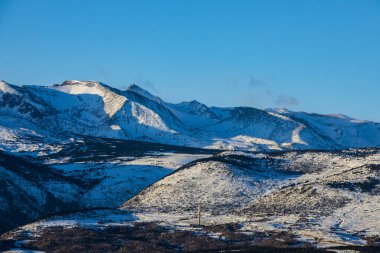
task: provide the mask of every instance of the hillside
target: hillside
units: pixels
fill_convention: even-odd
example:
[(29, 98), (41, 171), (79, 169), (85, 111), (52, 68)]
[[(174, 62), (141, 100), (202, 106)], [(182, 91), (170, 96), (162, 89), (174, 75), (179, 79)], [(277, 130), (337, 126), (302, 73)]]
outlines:
[(214, 152), (205, 150), (134, 141), (94, 138), (83, 138), (72, 142), (60, 145), (59, 151), (51, 154), (41, 153), (37, 157), (23, 156), (31, 153), (20, 153), (16, 155), (0, 151), (0, 232), (4, 232), (19, 225), (25, 224), (33, 220), (46, 216), (62, 212), (83, 210), (95, 208), (115, 208), (134, 195), (149, 185), (159, 180), (177, 168), (193, 160), (210, 156)]
[[(227, 151), (190, 161), (144, 189), (127, 201), (118, 209), (97, 210), (86, 212), (78, 212), (50, 217), (18, 228), (1, 236), (3, 242), (12, 243), (12, 239), (24, 249), (37, 249), (47, 251), (54, 249), (68, 250), (75, 249), (90, 252), (95, 249), (108, 249), (132, 252), (151, 250), (159, 252), (172, 252), (192, 250), (240, 249), (265, 250), (292, 252), (307, 252), (339, 249), (344, 250), (357, 250), (377, 252), (380, 241), (379, 205), (380, 183), (380, 153), (378, 149), (354, 149), (341, 151), (285, 151), (266, 153), (254, 153)], [(195, 226), (197, 222), (197, 207), (201, 203), (201, 227)], [(70, 245), (58, 242), (70, 240)], [(78, 161), (88, 158), (80, 156)], [(146, 162), (158, 161), (155, 159), (149, 161), (145, 158)]]
[(8, 230), (18, 225), (21, 225), (46, 215), (66, 211), (78, 210), (80, 206), (78, 202), (77, 196), (83, 192), (87, 187), (80, 184), (78, 180), (66, 177), (46, 166), (40, 164), (32, 163), (18, 157), (7, 154), (0, 151), (0, 233)]
[(230, 152), (225, 152), (209, 158), (195, 161), (185, 166), (142, 191), (124, 204), (121, 209), (138, 213), (142, 217), (147, 217), (171, 223), (196, 222), (195, 218), (198, 202), (202, 207), (202, 222), (206, 224), (236, 222), (241, 222), (246, 229), (261, 230), (290, 229), (300, 236), (313, 241), (313, 236), (318, 237), (321, 245), (331, 241), (345, 241), (345, 237), (353, 237), (346, 240), (352, 243), (363, 243), (363, 237), (379, 235), (380, 225), (377, 219), (379, 215), (380, 177), (380, 150), (352, 150), (339, 152), (303, 151), (282, 152), (256, 155)]

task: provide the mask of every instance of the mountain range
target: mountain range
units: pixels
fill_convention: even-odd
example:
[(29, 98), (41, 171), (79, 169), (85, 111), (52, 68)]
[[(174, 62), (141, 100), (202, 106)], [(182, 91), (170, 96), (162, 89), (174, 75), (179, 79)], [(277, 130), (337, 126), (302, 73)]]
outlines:
[(29, 85), (19, 86), (0, 81), (0, 137), (3, 150), (22, 150), (25, 141), (31, 138), (44, 138), (44, 143), (66, 141), (77, 136), (86, 136), (145, 141), (194, 147), (230, 150), (247, 150), (251, 151), (270, 150), (318, 149), (329, 150), (352, 148), (380, 147), (380, 123), (358, 120), (342, 115), (326, 115), (291, 111), (284, 109), (270, 109), (264, 110), (248, 107), (209, 107), (197, 101), (184, 102), (175, 104), (167, 102), (136, 85), (131, 85), (125, 90), (120, 90), (99, 82), (72, 80), (50, 86), (41, 86)]

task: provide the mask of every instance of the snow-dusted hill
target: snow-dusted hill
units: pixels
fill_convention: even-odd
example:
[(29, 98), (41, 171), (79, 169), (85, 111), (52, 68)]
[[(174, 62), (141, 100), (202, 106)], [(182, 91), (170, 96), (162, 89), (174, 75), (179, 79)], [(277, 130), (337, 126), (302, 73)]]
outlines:
[[(137, 186), (123, 179), (133, 178), (133, 181), (144, 180), (138, 177), (129, 177), (133, 174), (144, 177), (151, 175), (153, 180), (157, 173), (161, 173), (159, 166), (165, 164), (175, 163), (184, 158), (189, 161), (165, 177), (149, 186), (124, 203), (120, 209), (72, 213), (50, 217), (18, 228), (0, 236), (0, 241), (15, 242), (18, 247), (43, 250), (56, 239), (46, 236), (51, 234), (59, 236), (56, 247), (65, 248), (59, 238), (71, 229), (76, 234), (88, 229), (90, 234), (84, 233), (69, 242), (80, 246), (84, 240), (90, 240), (95, 248), (98, 242), (92, 241), (95, 231), (104, 231), (104, 235), (109, 243), (120, 243), (120, 237), (126, 233), (124, 229), (142, 226), (148, 228), (140, 240), (152, 235), (160, 235), (159, 244), (168, 246), (184, 244), (177, 241), (169, 244), (161, 243), (169, 238), (160, 230), (151, 230), (153, 224), (166, 227), (172, 233), (189, 233), (192, 244), (202, 244), (199, 235), (206, 235), (206, 241), (215, 239), (245, 246), (252, 245), (260, 245), (261, 239), (270, 241), (265, 246), (274, 246), (277, 239), (290, 247), (308, 247), (357, 246), (358, 251), (365, 251), (364, 245), (372, 246), (369, 252), (378, 252), (374, 245), (379, 245), (380, 227), (379, 219), (380, 211), (380, 149), (354, 149), (341, 151), (287, 151), (256, 153), (236, 151), (224, 151), (214, 155), (193, 160), (194, 156), (187, 156), (149, 157), (143, 156), (128, 162), (127, 158), (115, 160), (115, 167), (98, 165), (84, 152), (75, 157), (66, 165), (53, 165), (56, 169), (64, 171), (66, 176), (76, 174), (82, 177), (88, 173), (89, 178), (97, 175), (102, 180), (101, 187), (88, 200), (100, 201), (97, 197), (108, 195), (108, 199), (113, 200), (107, 190), (117, 192), (116, 188), (120, 185), (128, 189), (128, 185)], [(201, 221), (203, 228), (195, 227), (198, 204), (201, 203)], [(131, 173), (138, 164), (148, 164), (151, 168), (147, 174), (141, 167), (136, 169), (142, 173)], [(287, 237), (271, 240), (272, 235), (286, 233)], [(92, 166), (81, 168), (81, 162), (86, 162)], [(228, 231), (212, 230), (217, 227), (225, 227)], [(232, 236), (229, 227), (235, 227), (235, 236)], [(115, 233), (106, 232), (111, 228), (115, 228)], [(32, 247), (42, 240), (38, 248)], [(179, 252), (177, 249), (168, 252)], [(70, 152), (65, 153), (71, 158)], [(112, 159), (112, 154), (106, 159)], [(54, 155), (50, 156), (53, 161)]]
[(145, 211), (168, 213), (183, 214), (187, 212), (194, 212), (198, 203), (204, 204), (203, 211), (211, 213), (214, 215), (227, 213), (237, 208), (246, 206), (253, 197), (277, 187), (292, 178), (296, 177), (299, 173), (291, 173), (267, 167), (270, 162), (269, 160), (251, 160), (244, 157), (236, 156), (227, 156), (219, 155), (219, 156), (198, 160), (183, 167), (172, 174), (145, 189), (126, 203), (123, 208), (143, 209)]
[(78, 180), (64, 176), (56, 171), (42, 164), (32, 163), (18, 157), (7, 154), (0, 151), (0, 232), (4, 232), (9, 229), (45, 215), (66, 211), (78, 210), (79, 206), (77, 196), (86, 190), (85, 186), (78, 184)]
[(207, 157), (216, 152), (193, 148), (181, 147), (137, 141), (95, 138), (88, 138), (74, 139), (65, 143), (52, 143), (42, 147), (38, 145), (44, 140), (31, 135), (28, 140), (26, 133), (21, 134), (16, 131), (17, 139), (9, 138), (9, 144), (15, 145), (20, 148), (25, 146), (30, 148), (26, 150), (22, 149), (12, 153), (0, 151), (0, 233), (19, 225), (29, 222), (43, 216), (55, 214), (64, 211), (77, 211), (92, 208), (116, 208), (128, 199), (149, 185), (159, 180), (181, 166), (193, 160)]
[(124, 204), (121, 209), (140, 213), (142, 217), (153, 217), (152, 219), (174, 223), (195, 222), (198, 203), (202, 205), (202, 221), (206, 224), (217, 223), (240, 222), (249, 230), (291, 229), (306, 240), (320, 240), (318, 244), (343, 243), (365, 244), (364, 236), (380, 236), (380, 224), (378, 220), (380, 213), (380, 150), (352, 150), (339, 152), (289, 151), (276, 153), (248, 154), (232, 152), (224, 152), (212, 157), (192, 162), (142, 191)]
[(247, 107), (227, 108), (209, 107), (196, 101), (173, 104), (168, 103), (136, 85), (132, 85), (126, 90), (118, 90), (99, 82), (89, 81), (66, 81), (59, 85), (47, 86), (16, 86), (0, 81), (0, 125), (2, 133), (0, 137), (2, 149), (13, 149), (8, 146), (10, 136), (21, 129), (25, 132), (29, 131), (36, 135), (55, 138), (59, 135), (62, 140), (67, 140), (68, 135), (85, 135), (112, 138), (149, 141), (187, 146), (227, 149), (234, 150), (238, 149), (251, 150), (318, 149), (340, 149), (354, 147), (380, 147), (380, 124), (366, 121), (360, 121), (339, 115), (321, 115), (287, 111), (288, 110), (261, 110)]

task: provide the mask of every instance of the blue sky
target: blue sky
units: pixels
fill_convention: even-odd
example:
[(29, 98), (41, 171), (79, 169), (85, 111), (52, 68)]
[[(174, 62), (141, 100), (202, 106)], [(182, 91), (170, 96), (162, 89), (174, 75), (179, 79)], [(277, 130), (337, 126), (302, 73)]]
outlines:
[(324, 113), (341, 113), (361, 119), (380, 121), (380, 1), (350, 0), (286, 1), (200, 0), (112, 1), (80, 0), (44, 1), (0, 0), (0, 78), (15, 84), (35, 84), (44, 85), (58, 83), (68, 79), (97, 80), (118, 88), (124, 88), (130, 84), (135, 83), (171, 102), (196, 99), (209, 105), (224, 106), (285, 107), (291, 110)]

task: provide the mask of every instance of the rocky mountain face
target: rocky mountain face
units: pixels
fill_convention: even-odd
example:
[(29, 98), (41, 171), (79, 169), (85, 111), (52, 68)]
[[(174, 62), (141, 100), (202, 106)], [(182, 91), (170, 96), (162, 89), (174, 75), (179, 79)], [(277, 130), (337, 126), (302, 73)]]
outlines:
[(202, 147), (235, 150), (277, 150), (300, 149), (325, 149), (329, 150), (347, 148), (380, 147), (380, 124), (367, 121), (360, 121), (341, 115), (323, 115), (283, 110), (262, 110), (246, 107), (227, 108), (209, 107), (197, 101), (185, 102), (174, 104), (168, 103), (136, 85), (132, 85), (126, 90), (118, 90), (99, 82), (89, 81), (66, 81), (59, 85), (47, 86), (15, 86), (2, 81), (0, 85), (0, 124), (5, 134), (0, 138), (5, 139), (6, 134), (17, 129), (26, 129), (40, 135), (63, 136), (66, 140), (68, 135), (83, 135), (133, 140), (139, 140), (196, 147)]

